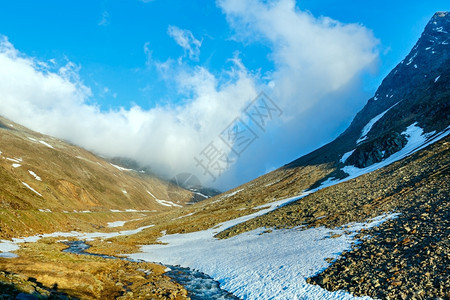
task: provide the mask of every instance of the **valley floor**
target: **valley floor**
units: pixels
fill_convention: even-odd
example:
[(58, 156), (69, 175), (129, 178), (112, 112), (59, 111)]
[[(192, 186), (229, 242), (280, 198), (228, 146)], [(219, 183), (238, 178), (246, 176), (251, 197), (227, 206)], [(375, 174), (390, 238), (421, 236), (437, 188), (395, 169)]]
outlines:
[[(244, 299), (354, 299), (354, 297), (390, 299), (424, 299), (449, 297), (449, 212), (448, 191), (450, 154), (448, 137), (423, 150), (383, 168), (337, 184), (333, 183), (302, 195), (256, 206), (239, 208), (234, 200), (229, 203), (223, 198), (223, 205), (233, 205), (226, 209), (207, 211), (213, 207), (221, 207), (217, 199), (168, 213), (114, 225), (123, 225), (128, 229), (148, 226), (145, 230), (119, 234), (76, 234), (70, 239), (99, 237), (89, 242), (94, 247), (89, 251), (117, 255), (130, 252), (129, 257), (195, 268), (208, 274), (220, 282), (223, 288)], [(57, 242), (60, 238), (49, 234), (36, 242), (32, 239), (22, 242), (15, 258), (0, 258), (0, 268), (6, 281), (12, 276), (26, 287), (30, 276), (46, 288), (84, 299), (102, 299), (152, 297), (183, 299), (187, 297), (187, 291), (164, 275), (165, 267), (149, 263), (137, 263), (76, 255), (61, 252), (64, 245)], [(35, 291), (42, 286), (30, 284)], [(21, 274), (16, 277), (7, 273)]]

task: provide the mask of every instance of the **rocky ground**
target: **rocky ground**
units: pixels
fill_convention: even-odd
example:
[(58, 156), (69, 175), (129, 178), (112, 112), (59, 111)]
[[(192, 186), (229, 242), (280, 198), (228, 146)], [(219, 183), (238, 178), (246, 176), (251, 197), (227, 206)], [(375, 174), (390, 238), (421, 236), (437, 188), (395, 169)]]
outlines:
[(35, 243), (24, 244), (18, 252), (19, 258), (0, 258), (0, 299), (24, 299), (138, 299), (189, 299), (187, 292), (182, 286), (174, 282), (164, 274), (166, 267), (159, 265), (141, 262), (133, 262), (60, 252), (67, 246), (52, 239), (46, 239)]
[(345, 289), (359, 296), (366, 295), (379, 299), (450, 299), (450, 206), (448, 195), (450, 189), (448, 171), (445, 177), (439, 176), (428, 178), (425, 185), (419, 187), (407, 196), (398, 195), (407, 199), (412, 205), (401, 210), (400, 216), (362, 234), (370, 236), (360, 244), (355, 246), (353, 250), (345, 254), (330, 267), (322, 273), (310, 279), (310, 283), (318, 284), (331, 291)]
[(357, 221), (363, 221), (383, 213), (394, 212), (400, 213), (398, 218), (391, 220), (376, 228), (359, 234), (356, 238), (363, 238), (362, 242), (356, 245), (353, 250), (345, 254), (328, 269), (309, 280), (310, 283), (317, 284), (331, 291), (346, 290), (358, 296), (366, 295), (380, 299), (450, 299), (450, 206), (449, 199), (450, 137), (423, 151), (385, 168), (338, 185), (324, 189), (294, 203), (268, 214), (231, 228), (219, 234), (218, 237), (225, 238), (260, 227), (275, 228), (288, 228), (303, 225), (308, 227), (319, 226), (334, 227)]

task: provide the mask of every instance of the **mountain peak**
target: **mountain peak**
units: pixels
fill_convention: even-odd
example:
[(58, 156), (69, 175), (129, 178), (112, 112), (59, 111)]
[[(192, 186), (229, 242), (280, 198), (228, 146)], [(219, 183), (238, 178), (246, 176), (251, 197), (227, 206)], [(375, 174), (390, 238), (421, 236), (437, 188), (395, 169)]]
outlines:
[(444, 11), (439, 11), (441, 12), (436, 12), (433, 17), (433, 19), (436, 18), (441, 17), (439, 18), (446, 17), (448, 16), (448, 12)]

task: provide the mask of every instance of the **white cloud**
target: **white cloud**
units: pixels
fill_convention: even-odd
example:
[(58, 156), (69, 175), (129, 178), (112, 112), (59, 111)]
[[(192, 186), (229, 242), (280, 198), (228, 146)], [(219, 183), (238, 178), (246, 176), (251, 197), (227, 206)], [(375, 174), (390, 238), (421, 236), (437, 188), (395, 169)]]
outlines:
[[(204, 184), (210, 177), (200, 176), (202, 170), (195, 166), (194, 159), (211, 141), (215, 141), (222, 131), (261, 90), (267, 90), (283, 111), (282, 120), (275, 121), (266, 132), (257, 132), (259, 137), (219, 181), (220, 187), (230, 187), (261, 174), (268, 168), (281, 165), (330, 140), (345, 126), (366, 101), (358, 85), (360, 73), (371, 66), (377, 57), (376, 47), (377, 41), (369, 30), (358, 24), (343, 24), (325, 17), (317, 18), (296, 8), (294, 0), (265, 1), (251, 0), (218, 0), (219, 4), (235, 32), (235, 39), (244, 42), (265, 43), (272, 50), (268, 59), (273, 60), (275, 69), (263, 78), (249, 72), (237, 56), (231, 59), (233, 66), (213, 74), (203, 66), (190, 67), (180, 59), (169, 59), (163, 63), (152, 59), (150, 44), (143, 45), (147, 67), (155, 66), (163, 78), (174, 83), (176, 91), (183, 101), (177, 103), (144, 110), (137, 106), (131, 108), (102, 111), (92, 103), (92, 93), (78, 76), (78, 67), (71, 62), (52, 73), (47, 65), (19, 52), (4, 37), (0, 43), (0, 102), (4, 116), (35, 130), (61, 138), (107, 156), (127, 156), (170, 177), (180, 172), (190, 172), (199, 176)], [(202, 42), (196, 39), (190, 31), (169, 25), (168, 32), (192, 60), (198, 60)]]
[(294, 0), (262, 1), (257, 0), (219, 0), (218, 3), (226, 15), (228, 21), (235, 30), (237, 40), (258, 42), (262, 41), (268, 44), (272, 50), (270, 57), (274, 62), (276, 67), (273, 76), (272, 84), (279, 99), (289, 106), (304, 110), (313, 105), (321, 98), (331, 92), (338, 90), (347, 84), (363, 70), (371, 65), (378, 56), (374, 49), (378, 42), (369, 30), (359, 24), (344, 24), (326, 17), (315, 18), (309, 13), (297, 9)]
[(202, 67), (191, 68), (178, 64), (170, 66), (172, 75), (180, 90), (191, 96), (181, 105), (158, 107), (148, 110), (135, 106), (128, 110), (122, 108), (116, 110), (102, 111), (94, 105), (88, 105), (87, 101), (91, 96), (91, 91), (82, 82), (77, 74), (77, 68), (72, 62), (61, 68), (57, 73), (41, 69), (37, 60), (25, 56), (17, 51), (7, 39), (3, 38), (0, 42), (0, 101), (2, 108), (1, 115), (33, 129), (71, 142), (107, 156), (121, 156), (133, 158), (144, 165), (149, 165), (157, 171), (166, 176), (173, 176), (178, 173), (189, 171), (200, 176), (201, 170), (195, 167), (194, 157), (211, 141), (215, 139), (222, 129), (238, 115), (241, 108), (253, 98), (256, 92), (251, 76), (243, 69), (233, 69), (234, 80), (219, 85), (214, 76)]
[(200, 49), (202, 42), (194, 37), (191, 31), (185, 29), (181, 29), (175, 26), (168, 26), (168, 34), (174, 39), (176, 43), (184, 49), (186, 54), (188, 55), (190, 59), (194, 60), (198, 60), (200, 53)]

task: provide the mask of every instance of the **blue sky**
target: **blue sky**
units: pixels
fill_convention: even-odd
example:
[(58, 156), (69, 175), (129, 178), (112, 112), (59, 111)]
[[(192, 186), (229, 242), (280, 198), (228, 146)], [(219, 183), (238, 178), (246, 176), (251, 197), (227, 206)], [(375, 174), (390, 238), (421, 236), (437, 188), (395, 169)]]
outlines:
[[(40, 102), (7, 88), (16, 103), (30, 101), (31, 106), (44, 112), (47, 122), (26, 114), (18, 108), (2, 114), (34, 129), (66, 139), (101, 154), (112, 156), (129, 156), (169, 177), (184, 170), (203, 176), (202, 181), (225, 189), (244, 182), (284, 164), (330, 140), (346, 127), (355, 113), (362, 107), (388, 72), (407, 55), (435, 11), (448, 10), (448, 1), (397, 1), (315, 0), (295, 1), (291, 0), (263, 1), (253, 0), (185, 1), (181, 0), (125, 1), (86, 1), (12, 1), (0, 1), (0, 34), (3, 38), (3, 54), (9, 50), (8, 62), (31, 64), (34, 70), (24, 77), (36, 82), (35, 76), (46, 82), (49, 73), (60, 77), (60, 85)], [(217, 181), (212, 182), (191, 162), (242, 110), (261, 89), (279, 102), (284, 115), (273, 122), (273, 128), (258, 133), (259, 140)], [(86, 111), (86, 123), (73, 131), (57, 124), (68, 119), (53, 113), (56, 109), (66, 113), (68, 106), (79, 114)], [(341, 67), (346, 69), (329, 77), (330, 91), (314, 84), (322, 75)], [(132, 133), (115, 136), (108, 131), (108, 123), (117, 124), (121, 122)], [(345, 57), (345, 62), (326, 68), (333, 60), (326, 60), (335, 55), (337, 60)], [(81, 137), (83, 131), (95, 131), (97, 137)], [(132, 146), (124, 149), (114, 144), (113, 139)], [(71, 99), (63, 109), (61, 99), (65, 95)], [(157, 132), (151, 124), (165, 128)], [(6, 78), (12, 78), (7, 69), (3, 73)], [(20, 69), (19, 65), (10, 64), (10, 68)], [(296, 96), (312, 100), (294, 100)], [(212, 111), (211, 115), (203, 118), (204, 114)], [(305, 45), (297, 40), (305, 38)], [(298, 142), (291, 142), (294, 135)], [(230, 99), (242, 96), (242, 100)]]

